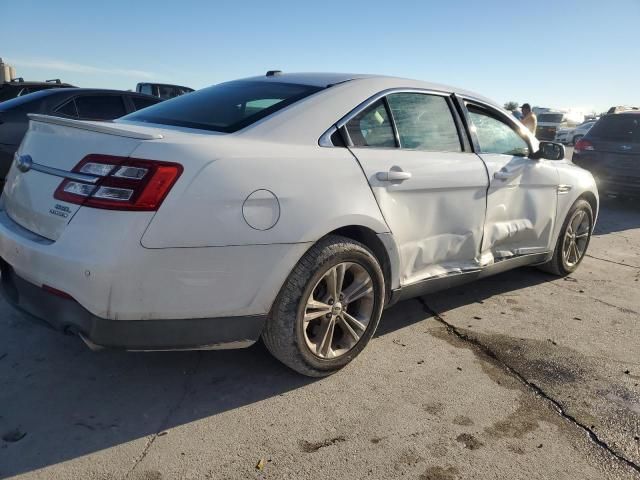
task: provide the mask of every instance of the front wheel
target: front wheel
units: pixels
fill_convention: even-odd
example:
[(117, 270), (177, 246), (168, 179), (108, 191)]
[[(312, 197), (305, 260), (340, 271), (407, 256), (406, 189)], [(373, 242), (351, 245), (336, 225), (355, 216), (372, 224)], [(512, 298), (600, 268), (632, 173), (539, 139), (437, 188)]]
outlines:
[(557, 241), (553, 256), (550, 261), (540, 266), (541, 269), (560, 276), (565, 276), (575, 271), (585, 256), (590, 240), (593, 228), (594, 217), (592, 207), (586, 200), (580, 199), (574, 203), (568, 214), (562, 227), (560, 235)]
[(385, 295), (384, 279), (380, 265), (373, 253), (360, 243), (344, 237), (330, 235), (321, 240), (308, 251), (298, 263), (283, 286), (273, 306), (262, 336), (264, 342), (270, 352), (284, 364), (304, 375), (318, 377), (329, 375), (344, 367), (362, 351), (375, 332), (381, 316)]

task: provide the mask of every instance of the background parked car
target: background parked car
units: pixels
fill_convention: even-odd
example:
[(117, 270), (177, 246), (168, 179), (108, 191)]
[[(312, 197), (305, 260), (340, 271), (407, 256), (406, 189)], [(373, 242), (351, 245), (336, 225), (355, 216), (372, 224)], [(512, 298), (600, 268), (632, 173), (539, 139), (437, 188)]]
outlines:
[(598, 182), (598, 187), (601, 192), (629, 196), (640, 197), (640, 111), (609, 114), (601, 118), (581, 140), (574, 146), (573, 163), (591, 171)]
[(537, 123), (536, 136), (539, 140), (552, 141), (556, 140), (556, 135), (559, 129), (564, 128), (574, 128), (584, 121), (584, 116), (578, 117), (563, 111), (547, 111), (537, 115)]
[(172, 98), (195, 91), (192, 88), (178, 85), (155, 83), (138, 83), (136, 87), (136, 92), (154, 96), (164, 100)]
[(565, 144), (571, 144), (575, 145), (579, 140), (583, 138), (586, 134), (593, 126), (596, 122), (596, 120), (592, 120), (581, 124), (574, 128), (568, 127), (561, 128), (557, 131), (555, 141)]
[(0, 102), (1, 102), (42, 90), (48, 89), (73, 87), (73, 85), (61, 82), (60, 79), (48, 80), (44, 82), (34, 81), (25, 81), (21, 78), (17, 78), (10, 81), (7, 81), (0, 83)]
[(57, 88), (40, 91), (22, 96), (0, 103), (0, 183), (4, 181), (13, 160), (13, 156), (28, 128), (29, 121), (27, 113), (36, 113), (76, 119), (93, 120), (111, 120), (160, 102), (159, 98), (132, 92), (113, 90), (77, 88)]

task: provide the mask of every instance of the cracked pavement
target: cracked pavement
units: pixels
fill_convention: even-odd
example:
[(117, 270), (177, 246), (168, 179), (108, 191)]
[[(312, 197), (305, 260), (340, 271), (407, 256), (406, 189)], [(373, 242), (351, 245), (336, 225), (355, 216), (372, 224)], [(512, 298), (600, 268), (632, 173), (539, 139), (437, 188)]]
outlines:
[(562, 280), (529, 267), (400, 304), (386, 311), (376, 337), (352, 366), (329, 378), (318, 380), (301, 377), (281, 366), (260, 346), (238, 351), (153, 353), (91, 352), (76, 338), (64, 336), (33, 323), (0, 302), (0, 448), (0, 478), (115, 479), (288, 478), (408, 478), (438, 480), (473, 478), (625, 479), (640, 478), (640, 235), (640, 208), (632, 202), (605, 201), (588, 256), (575, 274)]

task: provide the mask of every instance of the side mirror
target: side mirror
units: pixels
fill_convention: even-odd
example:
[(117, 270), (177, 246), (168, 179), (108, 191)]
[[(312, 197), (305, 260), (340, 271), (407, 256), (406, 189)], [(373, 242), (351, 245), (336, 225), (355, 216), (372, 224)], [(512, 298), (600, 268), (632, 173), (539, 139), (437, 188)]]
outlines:
[(539, 141), (539, 150), (533, 154), (532, 154), (530, 158), (535, 159), (560, 160), (564, 159), (565, 155), (565, 147), (561, 144), (552, 142), (544, 141)]

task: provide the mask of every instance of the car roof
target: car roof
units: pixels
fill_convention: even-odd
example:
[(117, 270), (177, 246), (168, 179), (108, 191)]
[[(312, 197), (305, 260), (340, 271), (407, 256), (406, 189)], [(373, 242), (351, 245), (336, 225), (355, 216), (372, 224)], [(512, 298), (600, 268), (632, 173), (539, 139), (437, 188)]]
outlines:
[(323, 73), (312, 72), (308, 73), (278, 73), (270, 76), (264, 75), (245, 78), (240, 80), (251, 81), (278, 82), (300, 84), (325, 88), (334, 85), (352, 81), (361, 81), (376, 82), (380, 84), (381, 88), (415, 88), (455, 93), (471, 97), (493, 104), (494, 102), (480, 95), (470, 91), (447, 85), (399, 77), (370, 74), (340, 73)]
[(640, 115), (640, 110), (627, 110), (625, 111), (614, 112), (610, 114), (607, 115), (617, 116), (628, 115)]
[(188, 89), (193, 90), (193, 88), (187, 86), (175, 84), (162, 83), (154, 82), (140, 82), (136, 85), (153, 85), (160, 86), (175, 87)]
[(47, 92), (48, 95), (60, 95), (64, 93), (71, 93), (75, 94), (82, 93), (92, 93), (115, 94), (128, 94), (132, 95), (141, 96), (152, 97), (152, 96), (133, 91), (125, 90), (106, 89), (94, 88), (79, 88), (75, 87), (71, 88), (57, 88)]
[(55, 88), (58, 87), (73, 87), (73, 85), (64, 82), (60, 83), (55, 82), (33, 81), (15, 81), (11, 80), (13, 81), (8, 81), (0, 82), (0, 86), (14, 86), (18, 87), (31, 86), (47, 86)]

